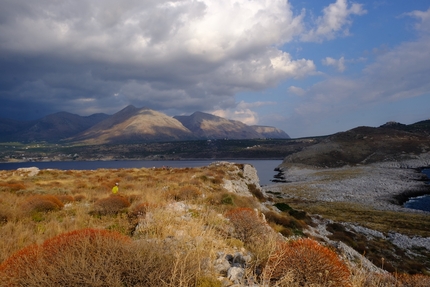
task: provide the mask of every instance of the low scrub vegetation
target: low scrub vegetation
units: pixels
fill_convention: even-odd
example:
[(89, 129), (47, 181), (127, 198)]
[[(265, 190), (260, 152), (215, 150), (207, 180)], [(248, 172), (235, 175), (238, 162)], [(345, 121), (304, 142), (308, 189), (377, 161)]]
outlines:
[(272, 281), (280, 283), (284, 286), (326, 286), (347, 287), (351, 287), (350, 276), (350, 271), (345, 263), (339, 257), (335, 252), (311, 239), (300, 239), (289, 242), (284, 242), (278, 243), (275, 251), (270, 255), (263, 275), (266, 281)]
[[(220, 254), (234, 254), (239, 252), (249, 256), (240, 286), (276, 286), (349, 286), (353, 287), (390, 286), (397, 287), (428, 286), (428, 276), (391, 273), (372, 273), (344, 261), (333, 249), (304, 236), (304, 231), (310, 223), (309, 216), (292, 205), (278, 204), (272, 208), (255, 185), (248, 185), (249, 194), (243, 195), (224, 189), (221, 183), (225, 180), (241, 180), (241, 166), (227, 165), (180, 169), (101, 169), (94, 171), (75, 171), (43, 170), (33, 176), (22, 176), (13, 171), (0, 171), (0, 282), (0, 286), (180, 286), (212, 287), (229, 286), (218, 277), (228, 275), (219, 273), (215, 263)], [(119, 193), (112, 194), (112, 187), (119, 182)]]

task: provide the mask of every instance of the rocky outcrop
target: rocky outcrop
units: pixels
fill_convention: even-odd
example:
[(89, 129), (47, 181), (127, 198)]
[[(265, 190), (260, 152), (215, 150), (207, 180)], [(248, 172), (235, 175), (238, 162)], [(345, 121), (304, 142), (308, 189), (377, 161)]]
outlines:
[(222, 187), (228, 191), (234, 193), (244, 196), (253, 196), (249, 189), (249, 185), (254, 185), (256, 189), (260, 189), (259, 179), (257, 174), (257, 170), (252, 165), (248, 164), (234, 164), (227, 162), (216, 162), (211, 165), (230, 165), (229, 172), (233, 179), (223, 179)]
[(31, 177), (37, 175), (40, 171), (40, 169), (36, 167), (29, 167), (27, 168), (18, 168), (17, 171), (16, 171), (19, 176), (27, 176)]

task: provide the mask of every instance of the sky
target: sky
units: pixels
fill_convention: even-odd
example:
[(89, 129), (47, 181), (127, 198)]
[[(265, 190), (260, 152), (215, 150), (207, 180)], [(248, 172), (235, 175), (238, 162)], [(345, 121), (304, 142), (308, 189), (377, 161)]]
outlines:
[(430, 118), (430, 1), (426, 0), (359, 0), (355, 1), (343, 0), (136, 0), (37, 0), (0, 0), (0, 117), (18, 120), (32, 120), (60, 111), (86, 116), (96, 113), (114, 114), (128, 105), (151, 108), (171, 116), (191, 114), (196, 111), (205, 112), (253, 125), (269, 125), (282, 129), (293, 138), (327, 135), (361, 126), (377, 127), (389, 121), (409, 124)]

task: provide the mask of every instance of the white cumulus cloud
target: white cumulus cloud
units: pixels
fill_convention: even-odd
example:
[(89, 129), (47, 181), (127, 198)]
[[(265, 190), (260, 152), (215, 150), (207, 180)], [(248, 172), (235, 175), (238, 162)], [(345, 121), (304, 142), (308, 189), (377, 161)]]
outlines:
[(322, 64), (328, 66), (333, 66), (340, 72), (344, 72), (346, 68), (345, 64), (345, 60), (344, 57), (342, 57), (336, 60), (336, 59), (330, 57), (326, 57), (326, 58), (322, 60)]
[(335, 38), (339, 34), (345, 35), (349, 35), (349, 28), (352, 22), (350, 17), (353, 15), (362, 15), (368, 12), (363, 8), (362, 4), (354, 3), (350, 4), (348, 0), (337, 0), (336, 2), (331, 4), (323, 9), (323, 15), (317, 18), (316, 23), (316, 27), (305, 33), (301, 37), (303, 41), (318, 42), (327, 39), (331, 39)]

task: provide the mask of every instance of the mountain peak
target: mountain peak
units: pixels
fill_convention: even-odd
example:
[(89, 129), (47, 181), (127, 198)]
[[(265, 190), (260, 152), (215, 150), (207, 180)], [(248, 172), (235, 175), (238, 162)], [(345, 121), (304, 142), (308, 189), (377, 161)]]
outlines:
[(201, 112), (196, 112), (188, 116), (175, 116), (174, 118), (181, 122), (182, 124), (200, 138), (213, 139), (222, 139), (226, 138), (231, 139), (246, 139), (265, 138), (269, 137), (274, 138), (289, 138), (289, 136), (284, 132), (275, 128), (271, 127), (262, 128), (258, 130), (257, 128), (247, 125), (239, 121), (226, 119), (215, 115)]
[(81, 142), (88, 144), (110, 144), (185, 140), (208, 139), (245, 139), (268, 138), (290, 138), (284, 132), (273, 127), (258, 128), (249, 126), (239, 121), (230, 120), (211, 114), (198, 111), (189, 116), (181, 116), (171, 117), (163, 113), (145, 107), (139, 108), (129, 105), (111, 116), (104, 114), (96, 114), (84, 117), (66, 112), (55, 113), (35, 121), (21, 123), (5, 120), (0, 120), (0, 136), (11, 141), (48, 141), (52, 142), (65, 141)]

